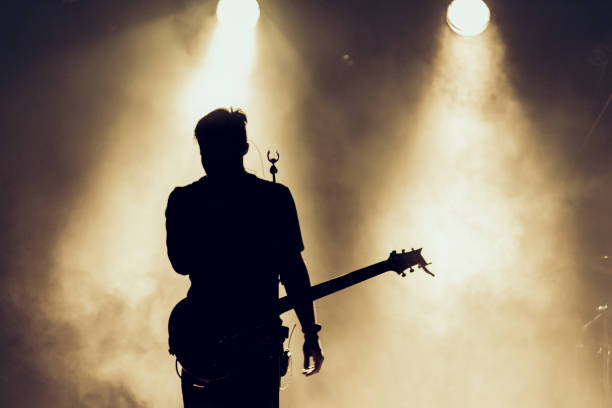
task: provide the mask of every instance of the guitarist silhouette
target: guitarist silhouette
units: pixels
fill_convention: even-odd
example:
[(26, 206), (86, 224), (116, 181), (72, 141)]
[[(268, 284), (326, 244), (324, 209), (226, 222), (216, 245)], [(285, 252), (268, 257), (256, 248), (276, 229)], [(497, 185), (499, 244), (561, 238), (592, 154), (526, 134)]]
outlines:
[[(191, 286), (182, 304), (188, 311), (188, 344), (170, 344), (170, 350), (181, 363), (181, 386), (185, 408), (201, 407), (212, 408), (254, 407), (277, 408), (281, 371), (279, 364), (285, 335), (278, 312), (278, 283), (280, 279), (293, 303), (304, 334), (304, 375), (316, 374), (321, 368), (323, 357), (318, 338), (320, 326), (316, 324), (313, 303), (309, 295), (310, 281), (301, 253), (304, 248), (294, 201), (288, 187), (260, 179), (246, 172), (243, 165), (243, 157), (249, 149), (246, 136), (246, 115), (240, 110), (218, 109), (201, 118), (195, 129), (195, 136), (199, 144), (201, 159), (206, 175), (188, 186), (175, 188), (169, 196), (166, 213), (167, 247), (170, 262), (177, 273), (190, 276)], [(212, 375), (203, 373), (214, 368), (215, 364), (198, 356), (198, 352), (207, 348), (231, 361), (231, 369)]]

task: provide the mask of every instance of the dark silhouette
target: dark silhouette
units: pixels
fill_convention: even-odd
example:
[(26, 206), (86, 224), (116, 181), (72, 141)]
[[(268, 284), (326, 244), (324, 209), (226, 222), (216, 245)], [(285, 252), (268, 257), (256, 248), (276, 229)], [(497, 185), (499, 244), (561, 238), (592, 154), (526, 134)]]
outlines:
[[(279, 363), (286, 331), (282, 330), (278, 302), (279, 277), (293, 303), (304, 334), (304, 373), (308, 376), (319, 371), (323, 362), (312, 300), (309, 296), (310, 280), (300, 252), (304, 249), (294, 201), (287, 187), (258, 178), (244, 171), (243, 158), (249, 147), (246, 137), (246, 116), (239, 110), (218, 109), (203, 117), (196, 126), (195, 135), (199, 145), (202, 163), (207, 175), (187, 186), (175, 188), (169, 196), (166, 212), (167, 246), (169, 258), (176, 273), (189, 276), (191, 284), (187, 297), (180, 305), (190, 311), (183, 320), (188, 319), (188, 333), (170, 343), (171, 353), (176, 354), (182, 366), (182, 393), (185, 407), (277, 407), (281, 370)], [(191, 343), (191, 352), (180, 353), (186, 346), (182, 343)]]

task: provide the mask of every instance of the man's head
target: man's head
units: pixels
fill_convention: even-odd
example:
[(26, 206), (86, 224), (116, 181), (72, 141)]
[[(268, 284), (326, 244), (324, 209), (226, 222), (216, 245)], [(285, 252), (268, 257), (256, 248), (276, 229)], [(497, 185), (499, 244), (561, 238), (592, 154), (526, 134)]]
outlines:
[(229, 176), (244, 171), (243, 162), (243, 157), (248, 151), (246, 132), (247, 117), (241, 110), (228, 110), (223, 108), (212, 111), (201, 119), (195, 127), (195, 137), (198, 142), (203, 166), (208, 176), (217, 177)]

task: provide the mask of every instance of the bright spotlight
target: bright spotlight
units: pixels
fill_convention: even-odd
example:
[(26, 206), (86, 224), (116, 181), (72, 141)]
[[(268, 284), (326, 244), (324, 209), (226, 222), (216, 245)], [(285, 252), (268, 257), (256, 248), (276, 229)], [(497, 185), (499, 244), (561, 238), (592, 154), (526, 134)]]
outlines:
[(217, 8), (217, 18), (220, 24), (231, 29), (249, 29), (254, 28), (258, 20), (260, 13), (259, 6), (257, 0), (219, 0)]
[(475, 36), (483, 32), (488, 26), (490, 19), (490, 11), (486, 4), (481, 0), (455, 0), (448, 6), (447, 17), (447, 22), (450, 28), (455, 32), (463, 36)]

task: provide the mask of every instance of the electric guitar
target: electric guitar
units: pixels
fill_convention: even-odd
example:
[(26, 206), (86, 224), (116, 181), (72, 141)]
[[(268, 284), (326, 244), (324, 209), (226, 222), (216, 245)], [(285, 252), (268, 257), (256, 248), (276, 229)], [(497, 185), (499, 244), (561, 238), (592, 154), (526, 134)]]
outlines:
[[(201, 322), (201, 311), (185, 297), (172, 310), (168, 323), (170, 354), (175, 355), (178, 363), (193, 376), (206, 383), (226, 378), (234, 371), (233, 367), (240, 363), (238, 350), (255, 338), (268, 340), (272, 348), (287, 337), (287, 328), (283, 327), (284, 331), (277, 333), (259, 333), (256, 326), (246, 333), (212, 334), (208, 332)], [(399, 253), (395, 251), (391, 252), (388, 259), (319, 284), (311, 287), (309, 293), (310, 297), (313, 301), (344, 289), (389, 271), (394, 271), (402, 277), (406, 276), (406, 269), (413, 273), (415, 266), (434, 276), (427, 268), (428, 263), (421, 254), (423, 248)], [(287, 295), (278, 300), (278, 311), (279, 315), (294, 308), (294, 304)]]

